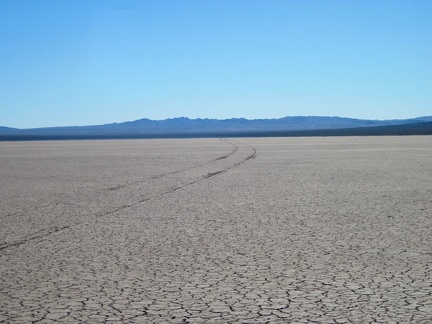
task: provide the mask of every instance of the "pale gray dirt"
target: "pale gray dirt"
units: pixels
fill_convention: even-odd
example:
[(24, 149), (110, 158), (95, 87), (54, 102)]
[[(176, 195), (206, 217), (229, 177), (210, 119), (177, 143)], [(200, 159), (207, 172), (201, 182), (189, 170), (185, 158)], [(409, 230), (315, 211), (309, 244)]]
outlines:
[(416, 137), (217, 139), (0, 143), (0, 222), (0, 321), (14, 323), (40, 322), (103, 323), (113, 321), (137, 323), (249, 323), (274, 322), (365, 323), (371, 322), (432, 323), (432, 137)]

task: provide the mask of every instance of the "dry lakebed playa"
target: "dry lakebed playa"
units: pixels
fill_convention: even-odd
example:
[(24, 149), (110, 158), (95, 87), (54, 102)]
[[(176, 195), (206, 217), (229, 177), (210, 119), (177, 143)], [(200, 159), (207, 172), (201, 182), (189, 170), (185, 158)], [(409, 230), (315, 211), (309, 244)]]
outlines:
[(432, 323), (432, 136), (255, 138), (9, 142), (0, 142), (0, 323), (183, 323)]

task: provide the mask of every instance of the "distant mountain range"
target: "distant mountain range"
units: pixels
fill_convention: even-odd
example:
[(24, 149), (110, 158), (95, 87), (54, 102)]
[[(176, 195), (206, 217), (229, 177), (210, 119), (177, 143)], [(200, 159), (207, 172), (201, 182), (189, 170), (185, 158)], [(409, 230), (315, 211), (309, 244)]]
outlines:
[(21, 129), (5, 127), (0, 127), (0, 140), (32, 140), (65, 139), (116, 138), (147, 138), (192, 137), (263, 136), (323, 136), (362, 135), (432, 135), (432, 116), (428, 116), (401, 120), (370, 120), (335, 117), (303, 116), (295, 116), (276, 119), (258, 119), (250, 120), (242, 118), (235, 118), (222, 120), (214, 119), (191, 119), (183, 117), (163, 120), (142, 119), (134, 121), (101, 125)]

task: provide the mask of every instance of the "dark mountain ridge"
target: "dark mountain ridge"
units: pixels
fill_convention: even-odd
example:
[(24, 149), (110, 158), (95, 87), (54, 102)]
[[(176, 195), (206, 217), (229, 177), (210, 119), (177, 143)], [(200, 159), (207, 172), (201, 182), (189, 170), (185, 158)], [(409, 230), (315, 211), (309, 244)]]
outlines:
[[(245, 134), (254, 134), (258, 136), (269, 136), (267, 134), (285, 134), (290, 137), (289, 133), (316, 132), (317, 136), (326, 131), (347, 129), (352, 131), (358, 129), (355, 133), (367, 133), (366, 128), (388, 127), (397, 133), (397, 126), (409, 125), (398, 129), (415, 129), (424, 133), (432, 124), (432, 116), (427, 116), (401, 120), (370, 120), (336, 117), (306, 116), (293, 116), (276, 119), (258, 119), (250, 120), (242, 118), (235, 118), (222, 120), (214, 119), (191, 119), (183, 117), (161, 120), (139, 119), (139, 120), (101, 125), (38, 128), (28, 129), (20, 129), (5, 127), (0, 127), (0, 140), (26, 139), (107, 138), (143, 138), (166, 137), (205, 137), (213, 135), (218, 136), (231, 136)], [(339, 131), (335, 133), (345, 133)]]

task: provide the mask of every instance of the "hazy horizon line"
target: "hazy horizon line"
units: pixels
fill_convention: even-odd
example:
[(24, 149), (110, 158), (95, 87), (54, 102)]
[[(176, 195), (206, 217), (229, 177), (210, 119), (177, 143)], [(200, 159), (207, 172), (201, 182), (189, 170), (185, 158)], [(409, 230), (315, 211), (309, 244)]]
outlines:
[(20, 127), (4, 125), (0, 125), (2, 127), (25, 130), (45, 128), (72, 127), (83, 127), (98, 126), (114, 124), (118, 124), (137, 121), (139, 120), (162, 121), (179, 119), (198, 120), (216, 120), (220, 121), (240, 119), (245, 120), (251, 121), (258, 120), (276, 120), (285, 118), (302, 117), (334, 118), (375, 121), (388, 121), (392, 120), (396, 121), (405, 120), (415, 119), (427, 117), (432, 117), (432, 115), (417, 116), (413, 117), (403, 118), (387, 118), (383, 119), (377, 118), (364, 118), (352, 117), (333, 115), (288, 115), (280, 117), (258, 118), (236, 117), (223, 118), (201, 117), (188, 117), (186, 116), (170, 117), (162, 119), (153, 119), (145, 117), (140, 118), (121, 121), (106, 122), (85, 124), (68, 124), (48, 126), (24, 127)]

